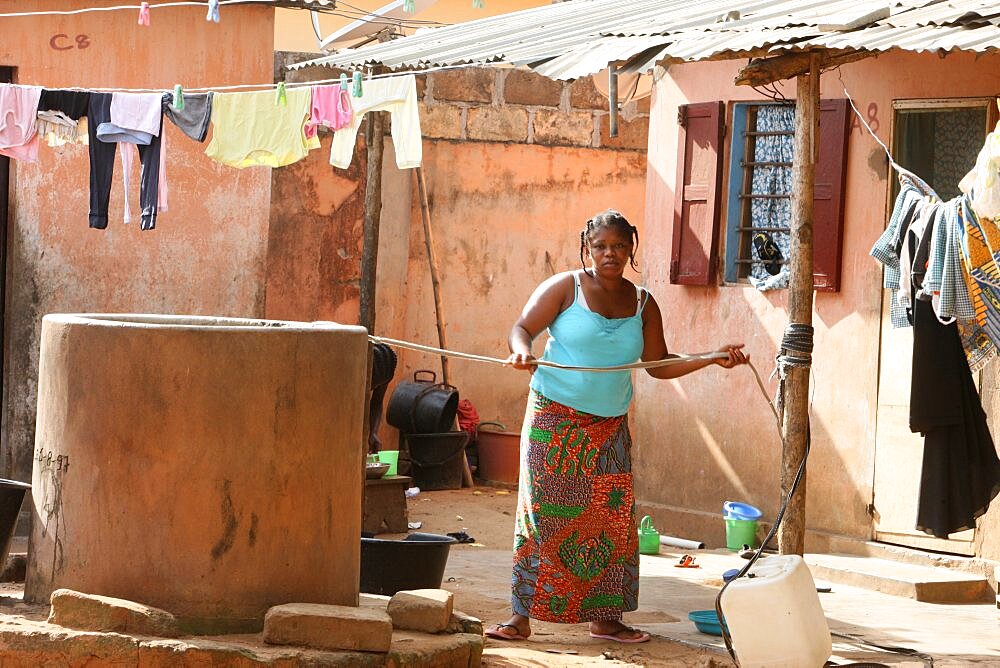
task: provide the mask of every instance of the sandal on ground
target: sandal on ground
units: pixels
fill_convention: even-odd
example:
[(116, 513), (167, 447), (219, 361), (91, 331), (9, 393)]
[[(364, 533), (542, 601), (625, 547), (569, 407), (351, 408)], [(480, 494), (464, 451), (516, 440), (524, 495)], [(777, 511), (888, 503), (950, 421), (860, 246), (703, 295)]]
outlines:
[[(526, 636), (522, 635), (518, 627), (512, 624), (497, 624), (492, 627), (485, 630), (484, 635), (491, 638), (502, 640), (527, 640)], [(505, 628), (515, 631), (513, 634), (505, 633), (501, 630)]]
[[(598, 634), (590, 631), (590, 637), (596, 639), (610, 640), (616, 642), (626, 644), (635, 644), (648, 642), (651, 638), (650, 634), (630, 627), (626, 627), (614, 633), (610, 634)], [(619, 635), (623, 633), (640, 633), (639, 636), (632, 638), (624, 638)]]
[(688, 555), (683, 555), (680, 559), (678, 563), (673, 566), (681, 568), (700, 568), (700, 565), (695, 563), (695, 557)]

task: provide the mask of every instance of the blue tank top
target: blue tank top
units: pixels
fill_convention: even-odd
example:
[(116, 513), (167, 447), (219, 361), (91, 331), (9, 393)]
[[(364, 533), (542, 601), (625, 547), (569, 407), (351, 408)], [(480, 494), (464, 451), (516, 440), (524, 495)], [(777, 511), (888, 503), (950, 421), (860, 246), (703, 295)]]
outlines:
[[(540, 359), (567, 365), (597, 367), (606, 367), (635, 362), (640, 359), (644, 347), (642, 313), (646, 298), (646, 291), (640, 291), (643, 296), (641, 302), (637, 299), (637, 314), (623, 318), (606, 318), (584, 306), (578, 273), (574, 272), (575, 294), (573, 304), (557, 316), (549, 328), (550, 338)], [(547, 398), (583, 412), (604, 417), (613, 417), (626, 414), (633, 395), (631, 371), (597, 372), (572, 371), (540, 366), (532, 376), (530, 387)]]

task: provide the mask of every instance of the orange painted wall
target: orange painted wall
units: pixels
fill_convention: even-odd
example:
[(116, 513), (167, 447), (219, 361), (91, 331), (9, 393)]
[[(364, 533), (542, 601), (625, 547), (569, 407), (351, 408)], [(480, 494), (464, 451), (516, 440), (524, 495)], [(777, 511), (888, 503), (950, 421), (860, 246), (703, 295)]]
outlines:
[[(424, 164), (450, 349), (503, 358), (507, 356), (506, 335), (534, 287), (551, 274), (579, 266), (578, 233), (590, 215), (613, 206), (641, 227), (646, 168), (643, 152), (479, 142), (424, 141)], [(291, 171), (276, 173), (270, 248), (266, 312), (267, 318), (334, 319), (346, 324), (356, 323), (363, 209), (356, 204), (364, 192), (361, 144), (350, 171), (333, 170), (325, 161), (325, 151), (319, 151)], [(377, 293), (376, 334), (437, 346), (433, 296), (413, 172), (396, 170), (390, 141), (386, 145)], [(451, 382), (475, 404), (483, 420), (499, 420), (513, 430), (521, 427), (529, 377), (521, 372), (453, 359)], [(403, 351), (396, 376), (397, 383), (422, 367), (440, 372), (439, 356)], [(380, 434), (390, 448), (396, 442), (397, 430), (385, 426)], [(301, 200), (283, 204), (297, 187)]]
[[(2, 474), (6, 477), (29, 478), (33, 440), (40, 316), (53, 312), (142, 312), (261, 316), (271, 171), (266, 168), (238, 170), (220, 166), (203, 155), (204, 148), (166, 123), (170, 211), (160, 214), (155, 232), (122, 225), (122, 187), (118, 162), (107, 231), (88, 229), (89, 160), (86, 147), (42, 148), (41, 163), (13, 165), (8, 243)], [(0, 18), (0, 66), (15, 67), (19, 83), (51, 86), (172, 88), (176, 82), (189, 87), (272, 81), (273, 9), (260, 6), (229, 6), (220, 25), (205, 21), (203, 7), (153, 9), (150, 27), (137, 26), (137, 14), (127, 10), (60, 17)], [(76, 35), (86, 35), (90, 46), (60, 51), (50, 47), (51, 38), (65, 33), (55, 44), (76, 44)], [(110, 2), (52, 0), (46, 8), (71, 9)], [(24, 2), (0, 0), (0, 13), (24, 9)], [(138, 173), (133, 180), (133, 212), (138, 203)], [(143, 401), (142, 397), (107, 398), (120, 401)]]
[[(871, 501), (874, 464), (882, 270), (867, 252), (886, 224), (888, 166), (881, 148), (857, 127), (850, 134), (841, 292), (816, 294), (812, 453), (809, 461), (807, 519), (808, 529), (867, 540), (872, 529), (865, 507)], [(778, 478), (781, 447), (772, 417), (748, 370), (729, 374), (711, 369), (677, 381), (659, 382), (642, 376), (638, 382), (635, 421), (637, 495), (643, 508), (655, 514), (659, 531), (720, 542), (724, 534), (720, 506), (727, 499), (751, 502), (773, 519), (779, 504)], [(677, 105), (696, 102), (758, 99), (753, 90), (733, 87), (732, 80), (742, 63), (735, 61), (675, 65), (656, 84), (651, 122), (646, 225), (645, 278), (663, 307), (669, 347), (678, 351), (702, 351), (728, 341), (745, 341), (752, 357), (766, 377), (787, 321), (787, 291), (761, 293), (749, 286), (685, 287), (668, 284), (677, 151)], [(893, 53), (841, 67), (842, 82), (835, 71), (822, 76), (822, 96), (842, 98), (845, 84), (861, 109), (877, 104), (880, 136), (888, 140), (894, 99), (992, 96), (1000, 90), (1000, 57)], [(794, 98), (794, 84), (782, 87), (786, 97)]]

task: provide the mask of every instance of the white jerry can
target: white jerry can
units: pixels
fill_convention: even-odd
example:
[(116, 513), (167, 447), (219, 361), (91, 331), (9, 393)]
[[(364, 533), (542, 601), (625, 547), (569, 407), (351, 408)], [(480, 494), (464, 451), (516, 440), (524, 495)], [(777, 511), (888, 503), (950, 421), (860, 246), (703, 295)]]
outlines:
[(752, 568), (749, 575), (733, 581), (722, 594), (721, 606), (741, 668), (818, 668), (824, 665), (832, 653), (832, 642), (826, 619), (810, 572), (802, 558), (796, 555), (762, 557)]

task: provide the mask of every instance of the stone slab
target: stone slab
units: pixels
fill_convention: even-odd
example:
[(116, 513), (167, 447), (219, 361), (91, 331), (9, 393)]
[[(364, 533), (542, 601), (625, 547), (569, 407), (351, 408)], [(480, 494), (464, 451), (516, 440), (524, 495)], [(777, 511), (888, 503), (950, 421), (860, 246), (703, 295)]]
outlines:
[(445, 631), (448, 627), (452, 617), (454, 596), (451, 592), (440, 589), (420, 589), (422, 590), (402, 591), (392, 596), (387, 608), (394, 629), (438, 633)]
[(522, 108), (507, 106), (495, 107), (489, 106), (473, 107), (468, 110), (467, 129), (467, 137), (473, 140), (507, 142), (526, 142), (528, 135), (528, 112)]
[(223, 666), (288, 668), (292, 666), (357, 667), (393, 666), (399, 668), (461, 667), (480, 666), (484, 638), (473, 634), (434, 636), (420, 633), (400, 632), (394, 634), (389, 654), (339, 651), (324, 651), (295, 647), (263, 645), (258, 635), (171, 639), (151, 639), (122, 634), (78, 631), (13, 615), (0, 615), (0, 664), (5, 668), (35, 668), (39, 666), (98, 666), (156, 668)]
[(497, 72), (492, 68), (463, 68), (454, 70), (437, 72), (431, 75), (433, 99), (438, 100), (487, 103), (493, 102), (493, 94)]
[(987, 579), (978, 575), (942, 568), (934, 568), (869, 557), (861, 557), (839, 554), (806, 554), (805, 560), (815, 578), (925, 602), (940, 603), (976, 603), (992, 601), (994, 594)]
[(411, 484), (411, 478), (402, 476), (395, 476), (391, 478), (365, 480), (365, 489), (362, 530), (373, 534), (386, 533), (406, 533), (408, 526), (408, 515), (405, 495), (405, 491)]
[(504, 100), (509, 104), (536, 106), (558, 107), (560, 103), (564, 84), (529, 71), (514, 69), (509, 71), (504, 83)]
[(265, 643), (276, 645), (296, 645), (326, 650), (362, 651), (383, 653), (389, 650), (392, 640), (392, 620), (386, 612), (373, 607), (361, 607), (339, 606), (303, 603), (292, 603), (270, 608), (265, 615), (263, 637)]
[(87, 594), (67, 589), (58, 589), (51, 594), (51, 607), (48, 623), (83, 631), (108, 631), (160, 637), (178, 637), (180, 632), (176, 618), (169, 612), (139, 603), (123, 599)]
[(594, 126), (593, 114), (589, 112), (574, 111), (566, 113), (554, 110), (540, 109), (533, 114), (533, 121), (534, 143), (546, 145), (581, 146), (591, 146), (593, 142)]

